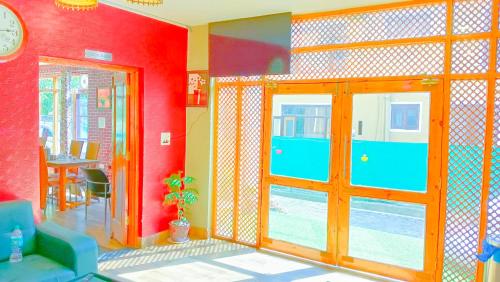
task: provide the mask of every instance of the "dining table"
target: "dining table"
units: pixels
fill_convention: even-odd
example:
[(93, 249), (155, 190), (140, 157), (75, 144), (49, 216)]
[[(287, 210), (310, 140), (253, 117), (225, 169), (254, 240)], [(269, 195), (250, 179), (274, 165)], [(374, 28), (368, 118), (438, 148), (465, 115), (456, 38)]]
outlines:
[(66, 208), (66, 191), (65, 187), (68, 182), (67, 179), (67, 173), (68, 169), (72, 169), (82, 167), (100, 163), (98, 160), (79, 159), (71, 158), (65, 158), (61, 159), (49, 160), (47, 162), (47, 166), (58, 170), (59, 174), (59, 210), (63, 212)]

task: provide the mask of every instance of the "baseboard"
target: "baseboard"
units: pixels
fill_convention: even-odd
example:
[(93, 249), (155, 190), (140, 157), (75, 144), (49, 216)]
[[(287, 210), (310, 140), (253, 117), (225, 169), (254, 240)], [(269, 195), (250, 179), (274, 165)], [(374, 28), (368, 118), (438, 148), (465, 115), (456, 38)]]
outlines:
[(209, 238), (209, 232), (207, 228), (193, 226), (190, 228), (189, 235), (191, 238), (200, 240), (204, 240)]
[(169, 230), (166, 230), (161, 232), (145, 237), (141, 237), (140, 240), (141, 248), (164, 244), (168, 243), (169, 234), (170, 234)]
[[(170, 234), (169, 229), (164, 231), (160, 232), (150, 236), (140, 238), (140, 247), (143, 248), (158, 245), (166, 244), (170, 243), (168, 239)], [(209, 233), (208, 229), (201, 227), (191, 226), (189, 233), (190, 238), (198, 240), (204, 240), (209, 238)]]

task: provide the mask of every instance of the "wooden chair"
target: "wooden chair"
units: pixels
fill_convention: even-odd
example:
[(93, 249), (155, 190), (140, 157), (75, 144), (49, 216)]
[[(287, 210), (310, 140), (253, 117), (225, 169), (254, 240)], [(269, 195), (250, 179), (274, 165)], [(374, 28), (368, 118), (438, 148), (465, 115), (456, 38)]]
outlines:
[[(44, 147), (39, 146), (40, 156), (39, 166), (40, 172), (40, 204), (41, 208), (45, 210), (47, 205), (47, 199), (49, 195), (49, 188), (54, 188), (59, 185), (59, 181), (57, 176), (53, 175), (49, 175), (48, 170), (46, 154)], [(56, 194), (53, 190), (52, 194)]]
[(70, 155), (78, 159), (82, 158), (81, 157), (82, 150), (84, 143), (83, 141), (73, 140), (72, 139), (70, 146)]
[(87, 149), (85, 159), (90, 160), (98, 160), (100, 148), (100, 143), (96, 142), (89, 142), (87, 145)]

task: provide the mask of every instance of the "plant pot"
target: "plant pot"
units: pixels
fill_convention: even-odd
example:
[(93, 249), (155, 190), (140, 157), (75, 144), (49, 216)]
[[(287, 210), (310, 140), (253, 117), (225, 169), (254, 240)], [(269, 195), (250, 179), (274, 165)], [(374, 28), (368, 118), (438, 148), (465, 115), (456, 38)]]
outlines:
[(184, 243), (189, 241), (188, 232), (189, 234), (190, 226), (189, 222), (180, 220), (175, 220), (170, 222), (169, 227), (170, 225), (170, 238), (171, 242), (176, 243)]

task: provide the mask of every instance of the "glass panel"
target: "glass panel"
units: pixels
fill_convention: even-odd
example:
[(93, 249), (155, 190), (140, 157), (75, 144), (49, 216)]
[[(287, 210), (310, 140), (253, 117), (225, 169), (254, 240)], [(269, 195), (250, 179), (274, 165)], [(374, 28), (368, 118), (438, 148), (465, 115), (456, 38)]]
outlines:
[(319, 94), (321, 95), (275, 95), (273, 98), (273, 121), (271, 157), (271, 174), (282, 176), (327, 182), (329, 178), (330, 158), (330, 149), (331, 113), (332, 99), (331, 95)]
[(425, 221), (426, 209), (424, 205), (403, 203), (399, 202), (381, 200), (352, 197), (350, 203), (349, 238), (349, 256), (419, 270), (423, 270), (425, 242)]
[(268, 236), (271, 238), (321, 250), (326, 250), (327, 240), (327, 231), (328, 197), (327, 193), (274, 185), (272, 185), (270, 190), (269, 225), (269, 232)]
[(427, 192), (428, 159), (429, 127), (430, 97), (428, 93), (418, 92), (410, 93), (356, 94), (353, 97), (351, 164), (351, 185), (420, 192)]
[(112, 228), (114, 234), (118, 234), (118, 241), (124, 242), (123, 233), (124, 235), (123, 229), (126, 223), (124, 221), (124, 210), (126, 210), (125, 195), (127, 184), (127, 130), (127, 87), (124, 73), (114, 73), (114, 83), (115, 83), (113, 104), (114, 116), (114, 120), (113, 124), (115, 134), (114, 138), (115, 142), (113, 165), (113, 182), (115, 186), (116, 194), (116, 202)]
[(83, 140), (87, 140), (88, 138), (88, 117), (80, 117), (78, 122), (78, 139)]

